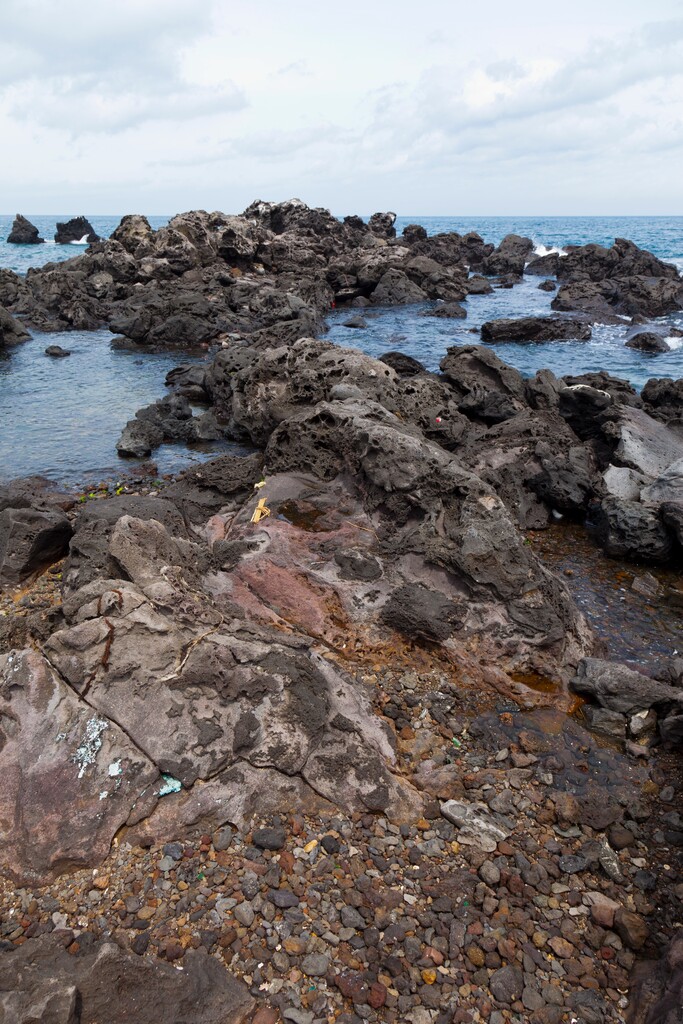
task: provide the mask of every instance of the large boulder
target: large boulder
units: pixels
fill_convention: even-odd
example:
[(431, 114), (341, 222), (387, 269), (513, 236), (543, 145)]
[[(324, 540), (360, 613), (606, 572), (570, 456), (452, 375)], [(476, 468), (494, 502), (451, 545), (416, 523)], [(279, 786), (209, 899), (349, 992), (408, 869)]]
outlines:
[(16, 583), (56, 561), (66, 553), (72, 532), (71, 524), (64, 514), (56, 510), (42, 510), (30, 508), (5, 508), (0, 514), (0, 587)]
[(497, 248), (483, 260), (482, 271), (488, 275), (498, 275), (505, 274), (522, 275), (525, 265), (534, 249), (534, 243), (530, 238), (522, 237), (515, 234), (511, 234), (504, 237)]
[(664, 337), (656, 332), (640, 330), (632, 334), (625, 343), (625, 347), (651, 354), (658, 354), (671, 351), (670, 347)]
[(220, 963), (205, 952), (191, 949), (185, 954), (182, 970), (156, 959), (138, 956), (122, 950), (113, 942), (102, 941), (75, 956), (66, 951), (63, 933), (29, 940), (15, 951), (3, 954), (0, 982), (0, 1023), (5, 1024), (120, 1024), (125, 1021), (147, 1024), (246, 1024), (252, 1017), (256, 1005), (245, 984), (228, 973)]
[(439, 365), (454, 392), (459, 409), (463, 412), (486, 423), (499, 423), (515, 415), (527, 406), (524, 380), (518, 371), (505, 363), (490, 350), (482, 346), (451, 346)]
[(548, 316), (546, 317), (529, 317), (518, 319), (505, 319), (487, 322), (482, 325), (481, 336), (483, 341), (489, 343), (522, 343), (564, 341), (585, 341), (590, 340), (592, 333), (590, 325), (582, 321), (564, 317)]
[(81, 243), (86, 243), (90, 244), (100, 241), (100, 236), (97, 235), (89, 221), (84, 216), (80, 216), (65, 222), (58, 222), (54, 239), (58, 244)]
[(658, 564), (665, 564), (672, 554), (673, 546), (672, 538), (663, 521), (659, 510), (636, 502), (614, 497), (605, 497), (593, 513), (591, 525), (599, 544), (610, 557), (621, 558)]
[(7, 242), (11, 244), (38, 244), (46, 242), (43, 238), (39, 237), (39, 230), (26, 218), (22, 214), (17, 214), (14, 220)]
[[(4, 781), (0, 791), (0, 867), (21, 884), (41, 885), (63, 872), (100, 863), (109, 851), (111, 840), (128, 817), (137, 799), (149, 788), (150, 796), (160, 780), (158, 769), (114, 722), (105, 718), (75, 694), (40, 653), (28, 650), (0, 656), (0, 772)], [(99, 623), (104, 645), (115, 629), (107, 618)], [(101, 648), (105, 664), (107, 647)], [(94, 666), (94, 672), (103, 671), (102, 666)]]
[(7, 346), (13, 345), (26, 340), (30, 337), (29, 331), (4, 308), (0, 305), (0, 349)]

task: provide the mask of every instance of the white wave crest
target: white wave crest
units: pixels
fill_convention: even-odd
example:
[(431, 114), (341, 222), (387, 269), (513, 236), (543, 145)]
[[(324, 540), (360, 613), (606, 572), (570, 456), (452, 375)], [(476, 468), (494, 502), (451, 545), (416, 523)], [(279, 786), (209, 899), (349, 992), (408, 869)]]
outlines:
[(683, 338), (674, 336), (670, 337), (666, 337), (665, 340), (671, 350), (677, 350), (683, 347)]
[(534, 249), (534, 252), (537, 256), (542, 257), (552, 254), (557, 254), (560, 256), (566, 256), (567, 252), (563, 249), (555, 246), (548, 248), (542, 244), (538, 244)]
[(88, 245), (88, 234), (86, 234), (79, 240), (73, 240), (68, 244), (77, 245)]

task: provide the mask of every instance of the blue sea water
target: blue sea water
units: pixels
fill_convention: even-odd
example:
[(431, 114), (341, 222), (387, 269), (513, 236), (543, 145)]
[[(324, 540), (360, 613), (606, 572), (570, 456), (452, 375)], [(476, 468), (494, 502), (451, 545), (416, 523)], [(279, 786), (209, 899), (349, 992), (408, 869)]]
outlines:
[[(63, 483), (77, 484), (130, 471), (131, 462), (117, 459), (114, 445), (123, 426), (137, 409), (165, 395), (164, 378), (170, 368), (189, 359), (181, 352), (141, 355), (111, 349), (109, 331), (40, 335), (0, 356), (0, 479), (39, 472)], [(514, 288), (495, 290), (491, 295), (470, 297), (465, 303), (468, 313), (466, 320), (441, 320), (421, 315), (430, 304), (363, 311), (368, 327), (359, 331), (343, 327), (349, 311), (332, 312), (329, 318), (329, 341), (360, 348), (376, 357), (393, 350), (405, 351), (435, 370), (449, 346), (478, 343), (481, 323), (496, 318), (548, 314), (553, 294), (538, 290), (539, 278), (530, 277)], [(539, 253), (557, 247), (594, 242), (609, 246), (616, 237), (626, 237), (683, 270), (683, 217), (514, 217), (406, 217), (396, 220), (398, 234), (409, 223), (422, 223), (430, 235), (444, 231), (475, 231), (494, 244), (511, 231), (532, 238)], [(492, 346), (499, 356), (528, 376), (545, 366), (559, 375), (604, 369), (641, 387), (650, 376), (683, 377), (683, 347), (680, 339), (671, 339), (672, 351), (654, 357), (623, 347), (628, 320), (622, 325), (596, 325), (591, 342)], [(20, 247), (6, 242), (14, 216), (0, 216), (0, 268), (25, 274), (28, 268), (71, 258), (86, 247), (53, 243)], [(192, 460), (207, 458), (218, 449), (217, 445), (191, 451), (181, 446), (167, 446), (154, 456), (161, 472), (175, 471)], [(56, 223), (72, 216), (26, 216), (48, 241), (54, 238)], [(121, 218), (87, 216), (96, 232), (108, 238)], [(53, 360), (43, 355), (46, 344), (60, 344), (74, 352), (68, 359)], [(666, 334), (674, 325), (683, 329), (683, 313), (664, 318), (660, 325)], [(167, 224), (169, 217), (149, 217), (154, 229)]]

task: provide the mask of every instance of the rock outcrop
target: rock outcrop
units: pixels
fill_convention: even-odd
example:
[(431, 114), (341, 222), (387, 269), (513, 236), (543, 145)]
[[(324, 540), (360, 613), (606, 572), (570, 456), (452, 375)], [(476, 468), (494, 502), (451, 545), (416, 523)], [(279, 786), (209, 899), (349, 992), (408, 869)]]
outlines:
[(79, 243), (85, 243), (90, 244), (100, 241), (100, 237), (97, 235), (89, 221), (83, 216), (70, 219), (68, 222), (57, 223), (56, 232), (54, 238), (55, 242), (60, 244)]
[(22, 214), (17, 214), (14, 220), (7, 242), (11, 244), (24, 244), (28, 245), (45, 243), (45, 240), (39, 236), (39, 230), (26, 218)]

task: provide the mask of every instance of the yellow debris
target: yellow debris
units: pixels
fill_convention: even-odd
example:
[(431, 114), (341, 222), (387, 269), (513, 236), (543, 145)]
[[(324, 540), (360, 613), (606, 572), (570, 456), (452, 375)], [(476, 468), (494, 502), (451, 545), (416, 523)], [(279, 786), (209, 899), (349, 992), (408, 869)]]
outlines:
[(270, 516), (271, 510), (267, 507), (265, 498), (261, 498), (258, 503), (251, 519), (251, 523), (259, 523), (261, 519)]

